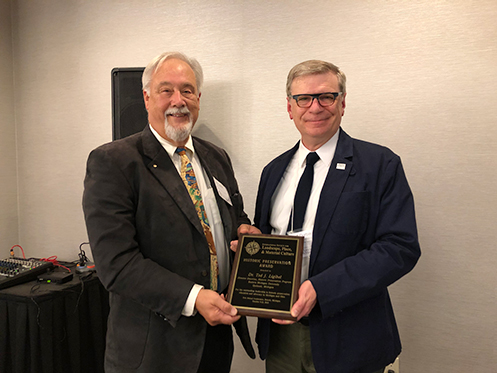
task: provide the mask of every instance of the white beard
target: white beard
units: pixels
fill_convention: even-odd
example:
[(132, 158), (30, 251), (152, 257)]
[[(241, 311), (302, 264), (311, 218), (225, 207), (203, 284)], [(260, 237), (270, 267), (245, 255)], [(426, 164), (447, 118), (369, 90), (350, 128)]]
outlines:
[[(193, 128), (193, 124), (190, 112), (186, 107), (180, 108), (182, 109), (176, 108), (171, 108), (165, 111), (165, 124), (164, 122), (165, 132), (166, 136), (174, 142), (182, 142), (187, 139), (191, 132)], [(188, 114), (189, 121), (184, 126), (180, 127), (174, 127), (168, 123), (168, 114)]]

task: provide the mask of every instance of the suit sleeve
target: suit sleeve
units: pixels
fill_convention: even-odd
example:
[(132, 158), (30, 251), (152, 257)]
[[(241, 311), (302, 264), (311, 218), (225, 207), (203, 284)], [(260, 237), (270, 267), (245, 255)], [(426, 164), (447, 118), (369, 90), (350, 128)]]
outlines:
[(106, 288), (110, 291), (126, 297), (165, 317), (174, 325), (181, 315), (182, 308), (194, 283), (170, 271), (153, 261), (144, 257), (138, 244), (135, 216), (138, 202), (133, 179), (119, 167), (111, 155), (104, 149), (98, 148), (90, 154), (87, 164), (87, 170), (84, 184), (83, 207), (88, 234), (99, 277)]
[(415, 218), (413, 197), (406, 178), (399, 157), (393, 156), (378, 172), (377, 185), (368, 187), (364, 194), (369, 196), (365, 201), (365, 205), (370, 207), (359, 211), (354, 209), (353, 212), (360, 215), (361, 219), (365, 216), (368, 222), (365, 231), (361, 234), (345, 236), (338, 228), (340, 224), (340, 208), (350, 214), (351, 206), (357, 206), (357, 201), (338, 207), (330, 224), (325, 241), (330, 245), (341, 245), (337, 247), (324, 246), (319, 250), (328, 250), (345, 251), (343, 258), (317, 272), (310, 279), (317, 293), (319, 309), (323, 318), (329, 317), (346, 308), (355, 305), (384, 291), (388, 286), (402, 277), (414, 267), (420, 255)]

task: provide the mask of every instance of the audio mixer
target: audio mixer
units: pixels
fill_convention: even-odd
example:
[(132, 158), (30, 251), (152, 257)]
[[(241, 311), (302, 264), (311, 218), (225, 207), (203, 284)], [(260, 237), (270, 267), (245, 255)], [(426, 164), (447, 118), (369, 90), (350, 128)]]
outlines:
[(2, 289), (37, 279), (37, 276), (46, 272), (53, 267), (53, 263), (34, 259), (28, 259), (11, 257), (0, 261), (0, 289)]

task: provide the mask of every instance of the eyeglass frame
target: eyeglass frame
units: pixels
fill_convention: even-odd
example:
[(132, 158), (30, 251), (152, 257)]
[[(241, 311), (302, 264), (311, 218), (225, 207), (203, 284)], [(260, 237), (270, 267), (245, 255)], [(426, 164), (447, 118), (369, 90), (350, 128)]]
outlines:
[[(333, 105), (336, 101), (338, 97), (339, 96), (343, 94), (343, 92), (322, 92), (324, 93), (312, 94), (305, 94), (291, 95), (290, 97), (294, 99), (295, 100), (298, 107), (303, 108), (307, 108), (311, 107), (314, 101), (316, 98), (320, 106), (324, 107), (328, 107)], [(332, 95), (334, 98), (333, 102), (329, 105), (322, 105), (318, 97), (322, 95)], [(302, 96), (310, 96), (312, 99), (310, 105), (308, 106), (301, 107), (299, 104), (298, 98)]]

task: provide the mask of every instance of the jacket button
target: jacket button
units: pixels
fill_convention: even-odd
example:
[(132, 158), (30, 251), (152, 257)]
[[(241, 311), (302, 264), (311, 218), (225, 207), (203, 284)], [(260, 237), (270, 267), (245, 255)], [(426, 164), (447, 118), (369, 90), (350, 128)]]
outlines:
[(203, 270), (201, 273), (202, 276), (205, 277), (208, 275), (207, 271)]

